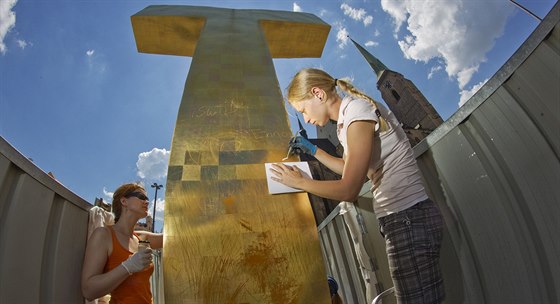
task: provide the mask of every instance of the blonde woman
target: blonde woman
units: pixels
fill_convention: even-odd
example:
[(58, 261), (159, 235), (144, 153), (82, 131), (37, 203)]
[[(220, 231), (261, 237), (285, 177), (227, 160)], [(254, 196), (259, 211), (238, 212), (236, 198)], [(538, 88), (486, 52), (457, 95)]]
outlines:
[[(444, 297), (444, 290), (439, 261), (443, 224), (441, 215), (437, 207), (428, 197), (423, 186), (420, 173), (406, 135), (393, 114), (368, 96), (358, 90), (348, 81), (336, 79), (320, 69), (303, 69), (294, 76), (287, 90), (288, 102), (303, 115), (305, 122), (324, 127), (330, 120), (337, 121), (337, 135), (344, 149), (343, 158), (335, 158), (300, 136), (290, 142), (291, 147), (313, 156), (327, 167), (342, 175), (341, 180), (321, 181), (306, 178), (297, 167), (277, 163), (271, 170), (275, 180), (288, 186), (300, 189), (325, 198), (351, 202), (356, 200), (366, 177), (371, 180), (374, 199), (374, 211), (380, 223), (380, 232), (384, 236), (391, 274), (398, 303), (441, 303)], [(337, 91), (337, 87), (347, 95), (342, 98)]]

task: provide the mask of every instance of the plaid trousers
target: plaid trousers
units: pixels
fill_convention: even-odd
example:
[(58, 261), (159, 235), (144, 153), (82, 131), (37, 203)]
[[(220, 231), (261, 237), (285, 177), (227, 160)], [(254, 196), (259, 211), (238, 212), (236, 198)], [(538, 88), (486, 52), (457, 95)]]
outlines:
[(429, 199), (400, 212), (381, 217), (379, 221), (380, 231), (386, 242), (386, 248), (391, 276), (395, 287), (395, 295), (399, 304), (421, 304), (442, 303), (445, 294), (439, 262), (439, 254), (441, 245), (443, 226), (443, 220), (439, 208)]

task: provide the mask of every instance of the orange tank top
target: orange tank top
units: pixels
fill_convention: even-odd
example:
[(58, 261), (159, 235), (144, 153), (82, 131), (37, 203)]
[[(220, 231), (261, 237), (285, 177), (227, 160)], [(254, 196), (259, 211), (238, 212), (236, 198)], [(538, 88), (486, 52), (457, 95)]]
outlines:
[[(143, 303), (152, 304), (152, 296), (150, 286), (150, 278), (154, 269), (153, 262), (150, 266), (140, 272), (134, 273), (131, 275), (116, 288), (111, 293), (111, 303), (124, 304), (130, 304)], [(111, 254), (108, 258), (104, 268), (104, 272), (107, 272), (117, 267), (130, 256), (134, 254), (121, 245), (116, 236), (112, 226), (108, 226), (111, 232), (113, 249)]]

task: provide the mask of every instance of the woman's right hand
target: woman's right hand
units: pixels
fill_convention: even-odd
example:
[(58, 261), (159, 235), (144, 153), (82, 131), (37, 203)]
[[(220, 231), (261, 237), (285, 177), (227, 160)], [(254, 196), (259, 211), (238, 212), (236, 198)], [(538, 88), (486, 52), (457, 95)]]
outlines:
[[(306, 154), (314, 156), (317, 150), (317, 146), (314, 145), (302, 136), (299, 135), (294, 137), (290, 140), (289, 145), (294, 151), (300, 151)], [(295, 153), (298, 154), (300, 153)]]
[(148, 247), (143, 248), (139, 248), (138, 252), (135, 253), (122, 263), (124, 267), (130, 274), (142, 271), (144, 269), (149, 266), (152, 260), (152, 249)]

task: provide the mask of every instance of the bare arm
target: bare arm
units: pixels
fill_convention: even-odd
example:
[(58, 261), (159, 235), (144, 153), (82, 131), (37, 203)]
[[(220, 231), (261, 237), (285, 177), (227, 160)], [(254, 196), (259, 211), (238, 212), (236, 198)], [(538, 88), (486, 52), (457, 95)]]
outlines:
[(82, 292), (86, 299), (91, 300), (101, 297), (111, 292), (123, 282), (129, 275), (126, 269), (121, 266), (117, 267), (106, 273), (103, 272), (112, 241), (110, 232), (106, 227), (96, 228), (88, 240), (85, 254), (81, 280)]
[(346, 201), (354, 201), (357, 197), (361, 189), (368, 170), (373, 144), (373, 140), (364, 140), (364, 138), (373, 139), (374, 121), (354, 121), (348, 128), (347, 134), (348, 148), (346, 152), (346, 160), (343, 164), (342, 177), (340, 180), (330, 181), (319, 181), (303, 177), (300, 170), (292, 170), (292, 168), (283, 164), (278, 164), (273, 166), (274, 170), (275, 180), (292, 187), (304, 190), (319, 196), (331, 199)]
[(344, 166), (344, 160), (341, 158), (335, 157), (329, 154), (323, 150), (319, 148), (317, 148), (317, 150), (314, 156), (314, 157), (324, 165), (334, 172), (340, 175), (342, 175)]
[(163, 247), (163, 234), (161, 233), (152, 233), (152, 232), (137, 230), (139, 231), (135, 231), (136, 234), (144, 238), (150, 242), (150, 247), (153, 249), (159, 249)]

